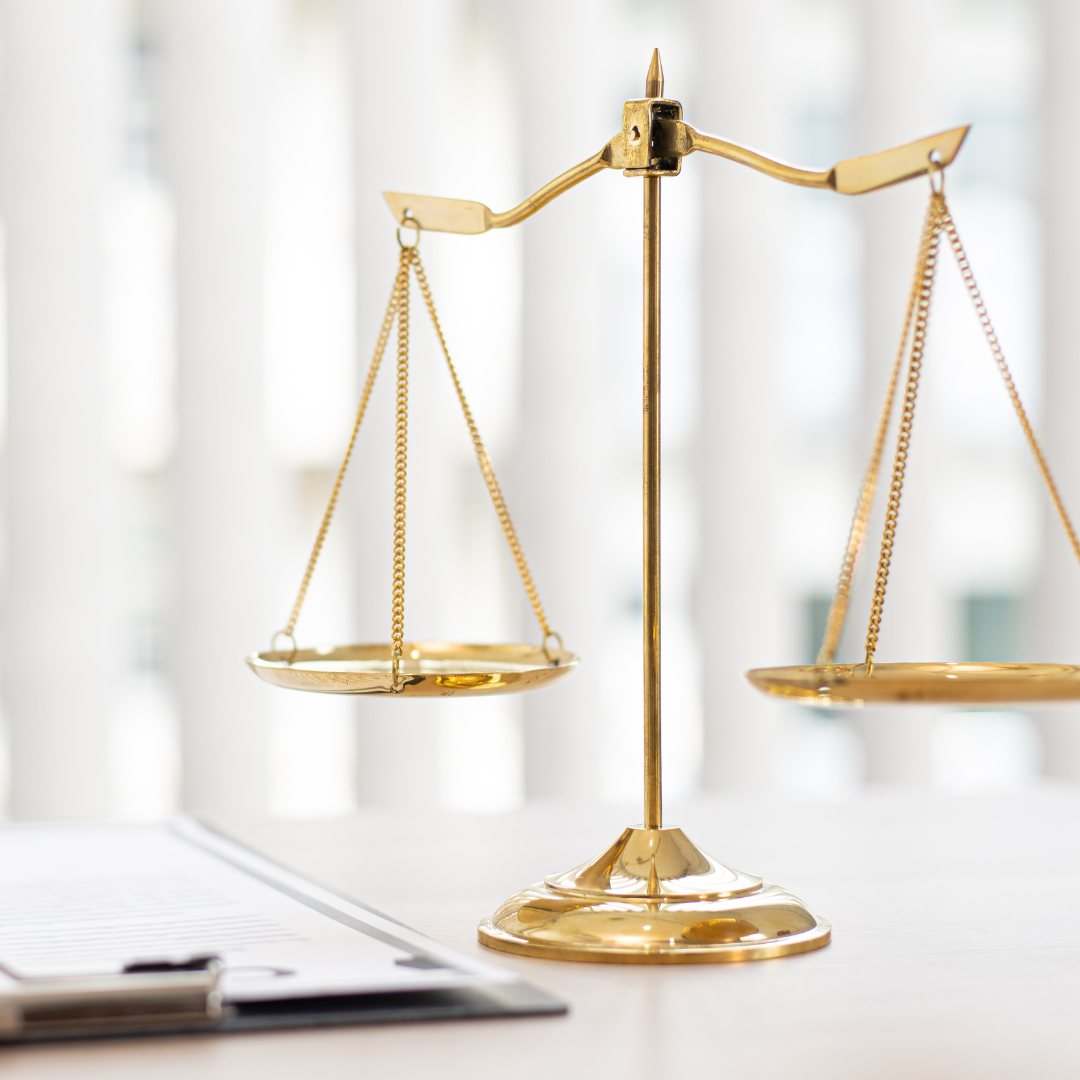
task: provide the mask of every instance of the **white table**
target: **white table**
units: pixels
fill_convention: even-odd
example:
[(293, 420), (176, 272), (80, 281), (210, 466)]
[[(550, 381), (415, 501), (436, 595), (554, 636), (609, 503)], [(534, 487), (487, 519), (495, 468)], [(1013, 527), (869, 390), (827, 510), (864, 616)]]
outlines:
[[(917, 1078), (1080, 1077), (1080, 790), (1049, 786), (1014, 796), (969, 799), (889, 791), (831, 803), (762, 796), (715, 797), (672, 809), (667, 817), (718, 858), (789, 887), (835, 925), (832, 945), (800, 957), (742, 965), (635, 967), (531, 960), (482, 952), (571, 1004), (567, 1017), (472, 1021), (56, 1045), (0, 1050), (2, 1080), (166, 1078), (440, 1078), (676, 1077)], [(539, 806), (503, 816), (415, 815), (378, 811), (327, 822), (218, 822), (247, 843), (462, 950), (476, 951), (474, 924), (514, 889), (598, 853), (635, 814), (616, 807)]]

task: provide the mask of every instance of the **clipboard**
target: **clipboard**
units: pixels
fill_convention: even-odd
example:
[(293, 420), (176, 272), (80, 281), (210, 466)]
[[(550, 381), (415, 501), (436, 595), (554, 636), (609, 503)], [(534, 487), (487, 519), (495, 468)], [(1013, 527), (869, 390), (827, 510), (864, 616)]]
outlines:
[(175, 1033), (207, 1033), (410, 1021), (564, 1014), (565, 1004), (496, 967), (450, 949), (359, 902), (308, 880), (189, 817), (162, 824), (49, 824), (0, 826), (0, 1043)]

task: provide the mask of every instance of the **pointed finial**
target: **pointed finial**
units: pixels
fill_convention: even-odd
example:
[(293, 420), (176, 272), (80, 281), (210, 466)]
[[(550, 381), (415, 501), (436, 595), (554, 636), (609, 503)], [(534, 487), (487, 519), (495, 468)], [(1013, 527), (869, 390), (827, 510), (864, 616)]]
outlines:
[(663, 96), (663, 73), (658, 49), (654, 49), (646, 81), (645, 98), (659, 98)]

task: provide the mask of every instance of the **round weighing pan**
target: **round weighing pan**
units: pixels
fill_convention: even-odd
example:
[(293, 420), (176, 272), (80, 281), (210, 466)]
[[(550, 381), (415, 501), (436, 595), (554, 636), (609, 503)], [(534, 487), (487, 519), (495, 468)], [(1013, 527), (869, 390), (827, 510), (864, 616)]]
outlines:
[(526, 644), (470, 644), (437, 642), (405, 642), (396, 690), (391, 669), (391, 645), (387, 643), (328, 646), (309, 649), (267, 651), (250, 654), (245, 661), (260, 678), (275, 685), (293, 689), (332, 694), (383, 694), (397, 697), (483, 695), (509, 693), (537, 689), (563, 678), (578, 667), (579, 657), (567, 651)]
[(1030, 704), (1080, 700), (1080, 666), (1032, 663), (968, 663), (874, 663), (868, 672), (866, 664), (761, 668), (746, 672), (746, 677), (758, 690), (809, 705), (920, 704), (968, 705), (983, 704)]

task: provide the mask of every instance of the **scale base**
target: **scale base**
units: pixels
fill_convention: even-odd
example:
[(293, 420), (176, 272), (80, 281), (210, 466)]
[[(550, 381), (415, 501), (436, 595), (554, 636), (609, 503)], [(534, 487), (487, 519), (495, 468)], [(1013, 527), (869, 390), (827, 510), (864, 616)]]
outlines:
[(478, 927), (479, 943), (498, 951), (552, 959), (616, 963), (701, 963), (757, 960), (791, 955), (821, 948), (830, 941), (831, 925), (811, 913), (799, 899), (781, 888), (719, 864), (698, 850), (678, 828), (651, 829), (628, 828), (605, 853), (578, 869), (554, 876), (516, 893)]

